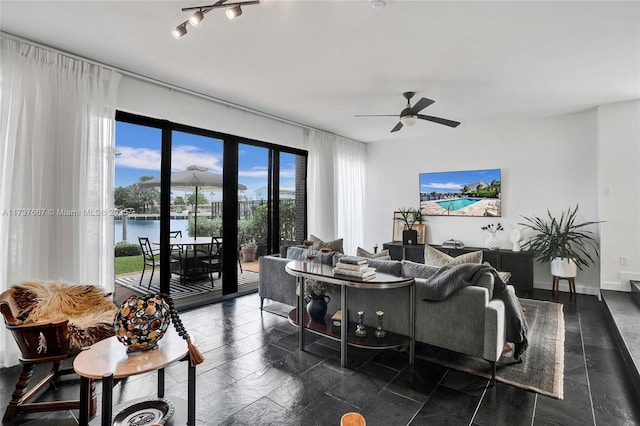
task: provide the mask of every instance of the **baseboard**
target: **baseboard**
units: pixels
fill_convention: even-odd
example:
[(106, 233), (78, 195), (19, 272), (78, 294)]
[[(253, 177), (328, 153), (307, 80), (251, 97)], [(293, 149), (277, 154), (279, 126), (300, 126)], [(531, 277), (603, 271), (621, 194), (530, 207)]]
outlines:
[(625, 289), (625, 287), (622, 283), (618, 282), (603, 282), (605, 281), (601, 282), (601, 290), (608, 290), (624, 292), (628, 292), (630, 291), (630, 287), (628, 284)]
[[(591, 286), (584, 285), (576, 282), (576, 293), (579, 294), (591, 295), (595, 296), (600, 297), (600, 288)], [(534, 288), (548, 290), (552, 291), (553, 287), (552, 283), (542, 282), (534, 282)], [(567, 281), (561, 281), (559, 288), (559, 291), (564, 291), (568, 292), (568, 285)]]

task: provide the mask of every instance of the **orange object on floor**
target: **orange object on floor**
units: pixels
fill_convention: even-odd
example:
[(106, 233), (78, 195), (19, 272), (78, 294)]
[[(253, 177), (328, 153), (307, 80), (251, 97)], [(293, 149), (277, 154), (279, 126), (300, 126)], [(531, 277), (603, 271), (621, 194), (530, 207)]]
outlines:
[(354, 412), (346, 413), (342, 416), (340, 426), (366, 426), (366, 421), (364, 417), (360, 413)]

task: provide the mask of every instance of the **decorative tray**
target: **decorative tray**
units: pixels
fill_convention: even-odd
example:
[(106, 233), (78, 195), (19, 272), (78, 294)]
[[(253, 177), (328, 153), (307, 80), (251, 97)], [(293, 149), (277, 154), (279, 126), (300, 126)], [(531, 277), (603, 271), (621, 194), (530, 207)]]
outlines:
[(130, 402), (123, 406), (113, 417), (113, 426), (147, 426), (156, 424), (165, 425), (173, 415), (175, 410), (171, 402), (165, 399), (151, 398), (142, 398)]

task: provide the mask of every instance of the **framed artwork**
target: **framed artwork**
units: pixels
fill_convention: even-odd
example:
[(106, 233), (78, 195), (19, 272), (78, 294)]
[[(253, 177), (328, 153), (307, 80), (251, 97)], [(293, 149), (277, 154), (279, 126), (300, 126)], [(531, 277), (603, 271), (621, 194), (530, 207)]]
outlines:
[(419, 173), (420, 209), (424, 215), (447, 216), (480, 216), (501, 217), (501, 169), (476, 170), (426, 173)]
[(401, 242), (402, 240), (402, 229), (403, 231), (405, 225), (402, 221), (402, 216), (401, 212), (397, 211), (395, 213), (394, 211), (393, 224), (393, 234), (392, 241), (395, 242)]
[[(418, 235), (417, 240), (417, 244), (425, 244), (426, 238), (426, 224), (422, 223), (417, 223), (419, 224), (413, 224), (413, 225), (412, 229), (416, 230)], [(403, 225), (403, 229), (407, 229), (407, 224)]]

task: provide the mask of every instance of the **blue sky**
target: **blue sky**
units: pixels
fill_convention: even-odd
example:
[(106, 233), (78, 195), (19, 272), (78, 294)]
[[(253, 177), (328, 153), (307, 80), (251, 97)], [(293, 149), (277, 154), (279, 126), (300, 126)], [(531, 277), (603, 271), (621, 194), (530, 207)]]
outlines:
[(466, 185), (476, 183), (480, 181), (484, 181), (488, 184), (494, 180), (500, 181), (500, 169), (487, 169), (485, 170), (455, 171), (449, 172), (421, 173), (419, 177), (420, 192), (459, 192)]
[[(116, 150), (119, 154), (115, 160), (115, 187), (128, 186), (138, 181), (141, 176), (159, 177), (161, 156), (161, 130), (154, 128), (116, 121)], [(180, 132), (174, 132), (172, 138), (172, 172), (181, 171), (192, 165), (206, 167), (211, 173), (223, 174), (223, 145), (222, 140)], [(253, 199), (255, 190), (267, 185), (268, 149), (242, 144), (239, 151), (239, 182), (248, 188), (240, 194)], [(280, 184), (282, 188), (293, 188), (295, 180), (295, 155), (284, 153), (281, 157), (281, 180)], [(221, 200), (221, 193), (205, 192), (204, 195), (211, 200)], [(184, 195), (183, 191), (173, 191), (173, 196)]]

